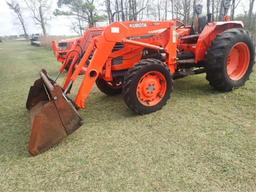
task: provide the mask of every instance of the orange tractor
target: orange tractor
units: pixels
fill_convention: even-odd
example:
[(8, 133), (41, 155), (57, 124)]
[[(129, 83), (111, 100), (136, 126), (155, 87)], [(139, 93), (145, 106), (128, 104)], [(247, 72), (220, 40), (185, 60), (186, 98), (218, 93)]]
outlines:
[[(26, 105), (27, 109), (31, 111), (32, 129), (29, 144), (29, 151), (32, 155), (36, 155), (48, 149), (59, 142), (65, 137), (73, 132), (81, 126), (82, 120), (78, 113), (78, 109), (86, 108), (86, 101), (94, 85), (107, 95), (114, 95), (122, 93), (124, 101), (130, 109), (139, 114), (148, 114), (161, 109), (167, 102), (173, 92), (173, 80), (195, 74), (206, 73), (206, 78), (212, 87), (220, 91), (230, 91), (243, 85), (248, 79), (254, 64), (255, 52), (253, 42), (248, 33), (244, 28), (243, 23), (238, 21), (210, 22), (192, 27), (175, 20), (171, 21), (137, 21), (115, 22), (104, 28), (89, 29), (82, 37), (71, 41), (69, 49), (64, 51), (60, 74), (66, 67), (68, 71), (63, 85), (58, 85), (56, 81), (49, 77), (46, 71), (42, 70), (39, 78), (30, 89)], [(84, 76), (78, 92), (74, 100), (69, 97), (73, 84), (77, 82), (80, 73)], [(54, 44), (56, 56), (60, 57), (60, 47)]]

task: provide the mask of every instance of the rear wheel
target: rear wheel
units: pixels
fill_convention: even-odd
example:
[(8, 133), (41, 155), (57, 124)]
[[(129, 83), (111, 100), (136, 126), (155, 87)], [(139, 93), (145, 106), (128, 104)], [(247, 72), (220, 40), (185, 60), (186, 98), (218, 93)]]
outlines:
[(169, 69), (165, 64), (158, 60), (154, 59), (144, 59), (139, 63), (132, 68), (128, 70), (128, 72), (124, 79), (123, 94), (124, 100), (128, 107), (138, 114), (147, 114), (161, 109), (167, 102), (170, 97), (173, 87), (173, 83), (171, 75)]
[(117, 82), (113, 81), (114, 82), (108, 82), (103, 79), (99, 78), (96, 80), (96, 84), (100, 91), (106, 94), (107, 95), (112, 96), (116, 95), (121, 94), (122, 90), (122, 84), (121, 82)]
[(253, 68), (254, 62), (255, 52), (253, 42), (248, 33), (243, 29), (230, 29), (220, 34), (213, 42), (207, 53), (206, 59), (207, 63), (207, 75), (206, 77), (210, 84), (212, 86), (216, 89), (222, 91), (230, 91), (235, 88), (245, 85), (243, 84), (248, 80)]

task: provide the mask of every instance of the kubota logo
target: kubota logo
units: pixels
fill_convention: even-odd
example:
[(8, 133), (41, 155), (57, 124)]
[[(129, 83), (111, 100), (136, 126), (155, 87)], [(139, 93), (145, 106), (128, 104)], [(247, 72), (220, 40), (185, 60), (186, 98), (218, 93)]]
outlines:
[(147, 24), (145, 23), (133, 23), (128, 25), (130, 26), (128, 27), (135, 28), (147, 27)]
[(163, 28), (159, 29), (150, 31), (147, 32), (151, 34), (157, 33), (161, 33), (165, 31), (166, 29), (167, 28)]

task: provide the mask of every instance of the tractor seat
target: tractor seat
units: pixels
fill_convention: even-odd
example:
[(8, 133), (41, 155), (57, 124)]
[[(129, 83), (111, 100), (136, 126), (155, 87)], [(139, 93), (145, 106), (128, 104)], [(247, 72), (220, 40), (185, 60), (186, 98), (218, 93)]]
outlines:
[(204, 28), (207, 24), (208, 23), (207, 18), (207, 16), (199, 16), (195, 17), (195, 18), (193, 22), (193, 30), (195, 34), (198, 34), (202, 32)]
[(198, 16), (200, 17), (195, 17), (192, 27), (193, 34), (191, 35), (185, 36), (181, 38), (181, 40), (183, 43), (192, 44), (196, 44), (201, 32), (202, 32), (204, 28), (207, 24), (207, 17), (205, 16)]

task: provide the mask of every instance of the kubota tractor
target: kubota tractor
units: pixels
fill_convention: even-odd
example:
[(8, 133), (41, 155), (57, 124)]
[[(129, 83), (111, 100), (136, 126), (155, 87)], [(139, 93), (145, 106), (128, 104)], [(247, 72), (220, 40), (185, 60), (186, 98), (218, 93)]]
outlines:
[[(49, 77), (45, 69), (40, 72), (40, 77), (30, 89), (26, 105), (27, 109), (31, 111), (32, 123), (32, 129), (29, 144), (29, 151), (32, 155), (36, 155), (48, 149), (73, 132), (81, 126), (82, 119), (76, 110), (86, 108), (86, 101), (94, 85), (107, 95), (114, 95), (122, 93), (124, 101), (130, 109), (139, 114), (146, 114), (154, 112), (162, 108), (167, 102), (173, 92), (173, 80), (179, 78), (194, 74), (206, 73), (206, 78), (212, 87), (220, 91), (230, 91), (243, 85), (248, 80), (253, 67), (255, 54), (253, 42), (248, 33), (244, 28), (243, 23), (238, 21), (211, 22), (201, 25), (187, 26), (176, 20), (170, 21), (138, 21), (116, 22), (98, 31), (95, 36), (93, 30), (86, 32), (84, 36), (74, 41), (74, 45), (71, 60), (67, 62), (67, 55), (62, 70), (69, 65), (64, 84), (59, 86), (56, 81)], [(84, 76), (78, 92), (74, 101), (69, 96), (73, 85), (76, 81), (80, 73)]]

